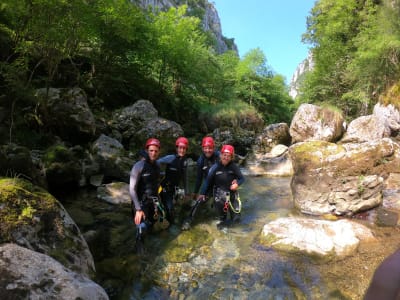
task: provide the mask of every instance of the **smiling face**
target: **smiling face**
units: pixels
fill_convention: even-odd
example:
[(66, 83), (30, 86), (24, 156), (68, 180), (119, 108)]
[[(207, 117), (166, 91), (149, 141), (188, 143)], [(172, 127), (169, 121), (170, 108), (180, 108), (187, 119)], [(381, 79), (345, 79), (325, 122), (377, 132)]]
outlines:
[(222, 154), (221, 152), (221, 163), (224, 165), (230, 164), (228, 163), (231, 162), (232, 158), (232, 155), (231, 154), (227, 152), (223, 152)]
[(176, 149), (178, 156), (182, 157), (186, 154), (187, 150), (187, 147), (185, 146), (180, 146), (182, 145), (178, 146), (177, 145)]
[(206, 147), (202, 147), (202, 150), (204, 154), (207, 158), (209, 158), (213, 155), (214, 151), (214, 147), (208, 146), (204, 146)]

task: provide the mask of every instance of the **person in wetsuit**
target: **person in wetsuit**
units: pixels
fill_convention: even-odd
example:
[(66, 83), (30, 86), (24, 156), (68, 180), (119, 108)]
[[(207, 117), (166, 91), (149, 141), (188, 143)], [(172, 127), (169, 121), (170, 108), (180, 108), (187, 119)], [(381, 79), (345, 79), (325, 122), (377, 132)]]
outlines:
[(176, 150), (176, 154), (167, 155), (159, 159), (158, 162), (161, 166), (165, 165), (165, 176), (161, 183), (162, 188), (163, 188), (161, 196), (163, 204), (167, 212), (167, 220), (173, 225), (175, 221), (175, 212), (174, 203), (177, 197), (181, 196), (184, 197), (188, 192), (187, 163), (188, 165), (186, 153), (189, 145), (188, 139), (184, 137), (180, 137), (175, 141)]
[[(202, 139), (202, 153), (197, 161), (197, 167), (196, 180), (194, 190), (194, 199), (197, 199), (200, 188), (203, 182), (207, 176), (210, 168), (214, 164), (219, 160), (219, 151), (215, 150), (214, 138), (207, 136)], [(198, 201), (192, 206), (188, 217), (184, 221), (182, 225), (182, 230), (189, 230), (193, 221), (196, 212), (199, 205), (208, 201), (208, 199), (213, 195), (211, 190), (210, 193), (206, 196), (205, 201)]]
[(214, 199), (214, 206), (219, 217), (219, 221), (216, 226), (221, 229), (227, 225), (227, 213), (230, 212), (230, 216), (234, 223), (240, 221), (240, 201), (238, 197), (239, 196), (237, 191), (240, 185), (244, 182), (244, 178), (238, 166), (233, 162), (234, 154), (234, 147), (231, 145), (222, 145), (220, 161), (211, 167), (198, 198), (201, 202), (211, 190), (213, 191)]
[(158, 189), (160, 181), (160, 168), (157, 159), (159, 157), (160, 149), (160, 140), (153, 138), (147, 140), (145, 147), (145, 152), (142, 159), (135, 163), (130, 172), (130, 178), (129, 191), (131, 199), (133, 219), (137, 229), (136, 242), (136, 249), (139, 254), (143, 254), (144, 250), (144, 236), (153, 226), (156, 221), (154, 217), (157, 213), (157, 206), (156, 205), (159, 199), (158, 194)]

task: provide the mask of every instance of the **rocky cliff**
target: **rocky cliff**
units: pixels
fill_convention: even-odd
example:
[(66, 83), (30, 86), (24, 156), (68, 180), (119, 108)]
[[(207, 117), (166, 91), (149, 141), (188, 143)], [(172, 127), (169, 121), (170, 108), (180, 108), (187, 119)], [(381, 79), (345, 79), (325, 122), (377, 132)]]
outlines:
[(202, 26), (204, 31), (209, 31), (214, 37), (216, 42), (215, 49), (217, 53), (223, 53), (228, 50), (232, 50), (238, 53), (237, 45), (234, 42), (234, 38), (228, 38), (224, 37), (222, 33), (221, 24), (218, 13), (214, 5), (206, 0), (193, 1), (183, 0), (132, 0), (133, 3), (143, 8), (156, 8), (162, 10), (167, 10), (172, 7), (176, 7), (184, 4), (188, 5), (188, 12), (193, 14), (199, 17), (202, 21)]
[(308, 57), (301, 62), (296, 69), (292, 77), (290, 84), (290, 89), (289, 94), (293, 99), (297, 97), (299, 89), (299, 86), (301, 82), (303, 75), (308, 71), (312, 70), (314, 66), (313, 58), (311, 52), (309, 52)]

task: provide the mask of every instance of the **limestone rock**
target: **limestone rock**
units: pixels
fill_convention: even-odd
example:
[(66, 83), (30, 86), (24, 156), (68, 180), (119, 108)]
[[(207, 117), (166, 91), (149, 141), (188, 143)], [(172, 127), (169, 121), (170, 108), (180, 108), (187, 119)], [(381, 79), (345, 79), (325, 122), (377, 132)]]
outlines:
[(77, 299), (88, 300), (105, 300), (109, 299), (104, 289), (97, 284), (81, 274), (73, 272), (51, 257), (41, 253), (36, 252), (14, 244), (2, 244), (0, 247), (0, 269), (1, 275), (0, 294), (3, 299), (54, 299), (73, 300)]
[(322, 255), (335, 254), (339, 256), (344, 256), (349, 255), (355, 251), (360, 241), (372, 241), (375, 239), (370, 229), (358, 223), (346, 219), (335, 221), (320, 220), (301, 218), (280, 218), (265, 225), (262, 234), (262, 239), (264, 243), (270, 246), (283, 249), (294, 249), (310, 253)]

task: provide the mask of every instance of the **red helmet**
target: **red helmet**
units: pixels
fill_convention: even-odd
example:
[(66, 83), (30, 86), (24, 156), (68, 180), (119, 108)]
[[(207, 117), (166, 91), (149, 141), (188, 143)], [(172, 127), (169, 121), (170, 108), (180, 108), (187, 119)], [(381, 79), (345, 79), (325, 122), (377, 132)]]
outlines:
[(231, 155), (233, 158), (234, 154), (234, 147), (231, 145), (223, 145), (222, 149), (221, 150), (221, 154), (226, 153), (232, 154)]
[(202, 141), (202, 147), (214, 147), (214, 139), (211, 137), (207, 137), (209, 136), (205, 137), (204, 137)]
[(180, 146), (184, 146), (184, 147), (188, 148), (189, 143), (187, 138), (183, 137), (179, 137), (176, 141), (176, 147)]
[(145, 147), (147, 150), (149, 146), (154, 145), (152, 146), (157, 146), (159, 149), (161, 146), (160, 141), (158, 139), (154, 138), (149, 138), (146, 142)]

